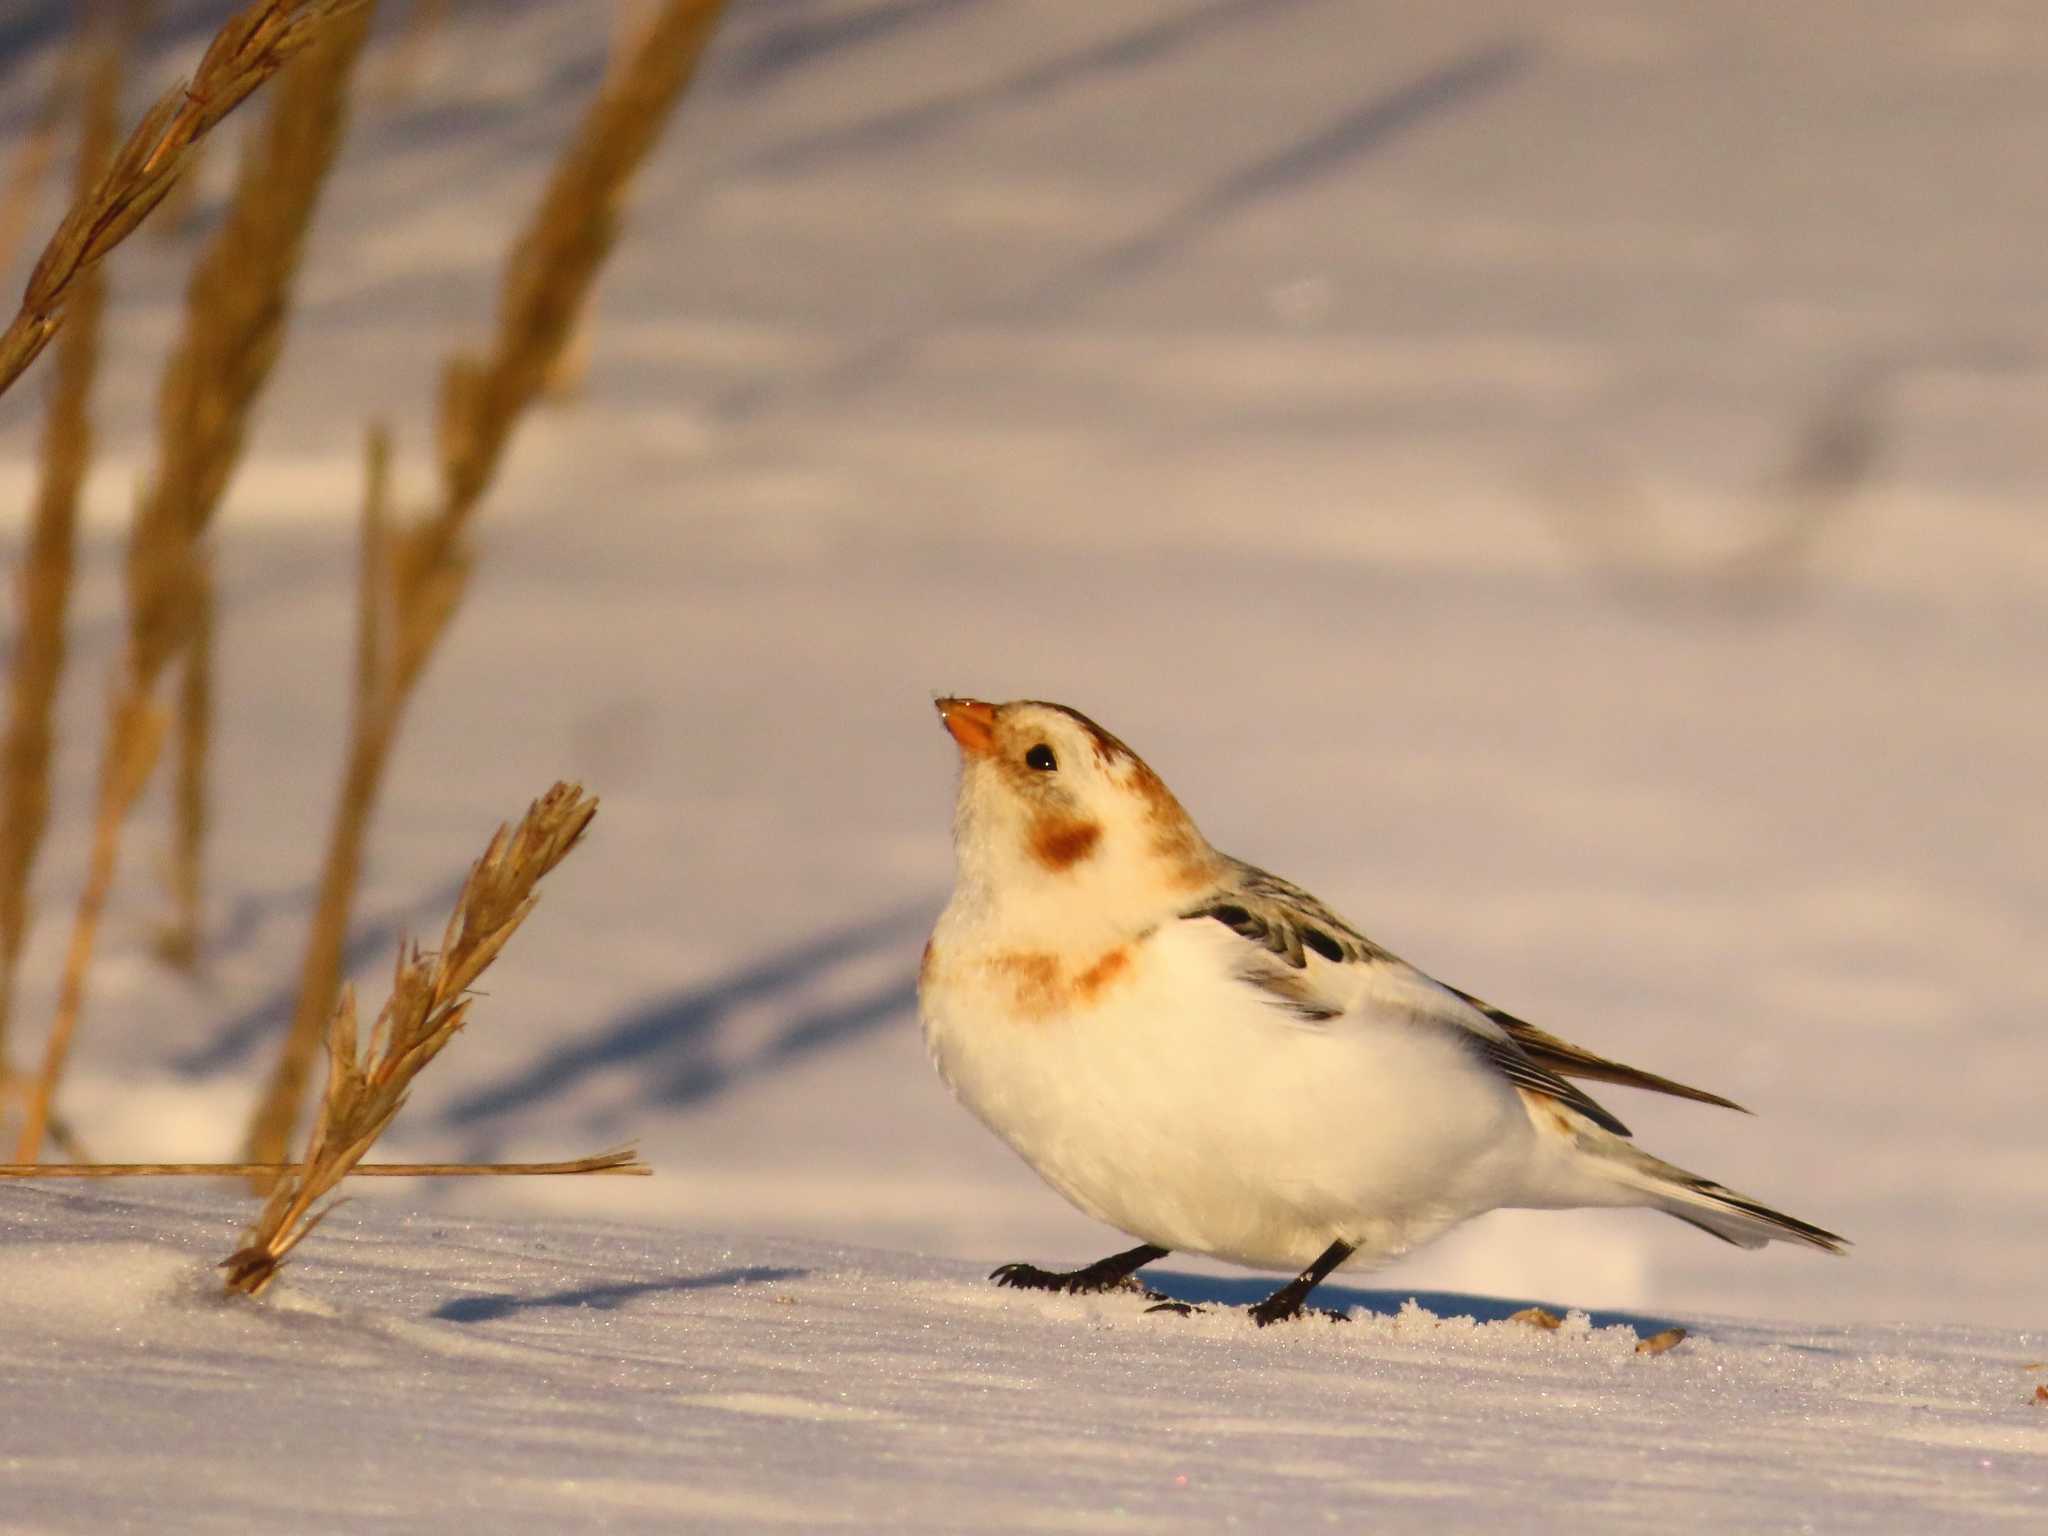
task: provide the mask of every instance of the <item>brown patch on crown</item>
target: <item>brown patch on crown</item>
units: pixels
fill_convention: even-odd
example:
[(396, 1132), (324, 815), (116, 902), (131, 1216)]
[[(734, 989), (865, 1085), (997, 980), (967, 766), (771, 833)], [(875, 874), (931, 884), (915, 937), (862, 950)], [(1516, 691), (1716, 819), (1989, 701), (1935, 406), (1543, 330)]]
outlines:
[(1029, 834), (1029, 845), (1032, 856), (1042, 867), (1054, 873), (1063, 873), (1094, 853), (1102, 838), (1102, 828), (1099, 823), (1047, 812), (1034, 819)]
[(1133, 965), (1131, 945), (1118, 945), (1102, 954), (1068, 980), (1059, 957), (1049, 952), (1020, 950), (1002, 952), (989, 959), (989, 968), (1009, 990), (1011, 1004), (1021, 1017), (1036, 1022), (1094, 1004), (1119, 978), (1129, 974)]
[(1128, 761), (1144, 768), (1141, 758), (1117, 737), (1077, 710), (1061, 704), (1039, 700), (1023, 701), (1065, 715), (1088, 734), (1097, 757), (1107, 765), (1112, 765), (1118, 761)]

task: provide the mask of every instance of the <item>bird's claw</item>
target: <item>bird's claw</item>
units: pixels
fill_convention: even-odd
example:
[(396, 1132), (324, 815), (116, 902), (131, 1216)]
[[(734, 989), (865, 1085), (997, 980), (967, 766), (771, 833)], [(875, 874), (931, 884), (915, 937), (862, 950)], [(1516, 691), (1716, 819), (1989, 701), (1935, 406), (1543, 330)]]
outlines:
[(1022, 1289), (1050, 1291), (1067, 1294), (1103, 1294), (1115, 1291), (1124, 1291), (1155, 1299), (1161, 1299), (1160, 1294), (1152, 1291), (1132, 1274), (1103, 1275), (1088, 1269), (1066, 1272), (1048, 1271), (1028, 1263), (1019, 1262), (1002, 1265), (989, 1273), (989, 1279), (999, 1286)]
[(1320, 1317), (1334, 1324), (1351, 1321), (1347, 1313), (1327, 1308), (1306, 1308), (1298, 1298), (1274, 1297), (1253, 1305), (1248, 1310), (1255, 1324), (1261, 1328), (1277, 1323), (1304, 1317)]

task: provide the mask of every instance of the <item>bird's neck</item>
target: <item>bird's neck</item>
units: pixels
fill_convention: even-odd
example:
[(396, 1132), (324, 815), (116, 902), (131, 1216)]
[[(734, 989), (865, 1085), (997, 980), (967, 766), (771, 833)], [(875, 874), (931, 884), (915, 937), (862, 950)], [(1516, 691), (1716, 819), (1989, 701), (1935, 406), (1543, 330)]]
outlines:
[(1143, 879), (1118, 880), (1110, 870), (1041, 878), (991, 879), (971, 862), (963, 861), (941, 927), (956, 945), (1018, 947), (1061, 953), (1093, 952), (1128, 942), (1176, 916), (1181, 907), (1174, 893)]

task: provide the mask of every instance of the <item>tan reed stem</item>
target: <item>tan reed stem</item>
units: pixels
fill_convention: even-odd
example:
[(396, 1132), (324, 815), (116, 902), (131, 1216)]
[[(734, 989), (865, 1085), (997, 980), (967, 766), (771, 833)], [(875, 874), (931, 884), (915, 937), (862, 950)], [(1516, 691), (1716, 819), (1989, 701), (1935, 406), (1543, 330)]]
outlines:
[(55, 1088), (63, 1073), (80, 1011), (97, 930), (115, 875), (120, 829), (156, 758), (167, 722), (163, 713), (147, 700), (130, 695), (116, 701), (109, 723), (110, 750), (104, 758), (86, 883), (79, 900), (60, 984), (57, 1013), (39, 1073), (31, 1088), (16, 1152), (17, 1162), (36, 1162), (49, 1119)]
[(329, 1069), (326, 1090), (301, 1163), (276, 1183), (240, 1249), (225, 1262), (228, 1290), (255, 1295), (268, 1285), (291, 1250), (325, 1215), (312, 1207), (356, 1166), (403, 1106), (412, 1081), (464, 1025), (472, 1000), (471, 989), (533, 909), (539, 883), (577, 845), (597, 807), (576, 785), (558, 783), (531, 805), (516, 829), (501, 825), (465, 882), (435, 954), (402, 947), (391, 990), (362, 1055), (352, 992), (344, 987), (327, 1031)]
[[(393, 641), (391, 537), (389, 527), (391, 440), (383, 423), (372, 423), (366, 435), (366, 481), (358, 573), (358, 602), (352, 719), (347, 758), (321, 872), (321, 882), (302, 966), (298, 1001), (286, 1047), (303, 1037), (309, 1041), (303, 1058), (281, 1059), (246, 1136), (252, 1160), (265, 1164), (279, 1162), (289, 1141), (319, 1038), (317, 1017), (311, 1030), (300, 1024), (317, 998), (330, 1016), (341, 985), (347, 927), (367, 829), (381, 783), (382, 768), (403, 702), (390, 658)], [(252, 1149), (277, 1146), (275, 1157)], [(259, 1177), (258, 1192), (268, 1187)]]
[(195, 217), (199, 208), (204, 180), (202, 168), (211, 139), (202, 139), (194, 142), (187, 151), (184, 165), (159, 206), (156, 215), (145, 227), (158, 243), (173, 243)]
[[(591, 1156), (551, 1162), (457, 1163), (360, 1163), (344, 1171), (344, 1177), (407, 1177), (648, 1176), (654, 1171), (630, 1148)], [(0, 1164), (0, 1180), (96, 1179), (142, 1177), (261, 1177), (268, 1186), (279, 1178), (307, 1171), (304, 1164), (210, 1163), (75, 1163)]]
[(185, 554), (176, 581), (184, 612), (176, 647), (184, 656), (170, 882), (174, 911), (159, 946), (168, 958), (189, 963), (198, 952), (212, 691), (213, 582), (210, 544), (203, 538), (240, 460), (251, 411), (280, 353), (305, 238), (345, 128), (349, 86), (376, 12), (374, 0), (335, 19), (313, 45), (283, 69), (265, 125), (244, 153), (236, 188), (219, 229), (198, 260), (188, 289), (183, 331), (167, 365), (159, 397), (158, 474), (139, 517), (166, 520), (184, 529)]
[(197, 965), (200, 946), (204, 845), (209, 809), (207, 783), (208, 747), (213, 719), (213, 653), (215, 614), (214, 573), (210, 557), (196, 557), (189, 573), (188, 641), (182, 665), (175, 715), (176, 739), (172, 839), (167, 879), (173, 912), (158, 936), (158, 954), (168, 962), (188, 971)]
[[(232, 458), (219, 444), (239, 442), (239, 424), (228, 432), (209, 414), (192, 419), (193, 436), (214, 450), (201, 458), (198, 446), (180, 441), (177, 454), (194, 453), (188, 468), (167, 469), (138, 509), (126, 558), (128, 638), (111, 708), (87, 882), (80, 898), (59, 992), (58, 1009), (18, 1146), (17, 1161), (35, 1162), (78, 1021), (100, 920), (116, 874), (121, 830), (157, 759), (166, 721), (154, 701), (157, 681), (188, 638), (192, 621), (193, 552), (205, 511), (216, 502)], [(47, 289), (62, 299), (24, 305), (23, 318), (38, 313), (50, 320), (44, 341), (74, 298), (78, 279), (163, 196), (165, 166), (174, 168), (186, 147), (302, 47), (321, 40), (325, 26), (360, 24), (363, 0), (273, 0), (245, 8), (218, 32), (188, 90), (163, 98), (115, 156), (114, 163), (60, 229), (30, 282), (30, 298)], [(200, 349), (187, 345), (173, 358), (164, 392), (166, 401), (234, 399), (234, 394), (205, 394), (208, 371), (196, 364)], [(273, 356), (276, 332), (273, 322), (242, 331)], [(225, 279), (195, 275), (194, 287), (233, 282), (233, 264)], [(105, 220), (88, 217), (96, 207), (107, 210)], [(51, 272), (63, 279), (53, 291)]]
[(329, 23), (362, 7), (366, 0), (254, 0), (221, 26), (189, 83), (172, 87), (145, 113), (90, 194), (77, 200), (46, 246), (29, 279), (18, 313), (0, 336), (0, 394), (4, 394), (55, 335), (73, 301), (78, 280), (135, 230), (168, 192), (192, 146), (298, 51), (315, 40)]
[(511, 254), (503, 281), (496, 336), (488, 356), (457, 356), (444, 374), (440, 424), (445, 500), (437, 538), (452, 542), (493, 474), (513, 429), (543, 383), (618, 232), (620, 202), (630, 178), (654, 143), (697, 64), (722, 8), (722, 0), (670, 0), (645, 30), (631, 59), (607, 81), (558, 161), (539, 208)]
[[(587, 295), (545, 371), (542, 392), (547, 401), (559, 403), (572, 399), (581, 389), (588, 376), (593, 351), (592, 316), (595, 294)], [(606, 73), (607, 84), (619, 78), (630, 65), (652, 17), (652, 0), (614, 0), (611, 16)]]
[(434, 515), (384, 539), (382, 625), (376, 683), (358, 687), (359, 708), (330, 837), (295, 1013), (245, 1145), (251, 1161), (283, 1161), (309, 1083), (323, 1025), (332, 1013), (340, 984), (340, 964), (368, 820), (410, 693), (460, 602), (471, 566), (463, 534), (521, 416), (539, 393), (617, 233), (620, 198), (691, 77), (721, 10), (723, 0), (669, 0), (646, 29), (631, 57), (607, 80), (561, 156), (537, 210), (511, 252), (502, 283), (496, 333), (487, 355), (457, 354), (444, 372), (439, 421), (442, 495)]
[[(7, 1041), (19, 960), (32, 917), (28, 884), (47, 824), (50, 799), (49, 766), (54, 744), (53, 711), (65, 661), (65, 624), (72, 578), (78, 505), (92, 451), (91, 395), (97, 368), (104, 290), (103, 275), (94, 270), (81, 279), (74, 300), (73, 324), (60, 349), (41, 445), (42, 478), (20, 574), (21, 623), (11, 669), (9, 721), (0, 752), (0, 941), (0, 1088), (12, 1083)], [(93, 51), (85, 96), (77, 178), (81, 195), (90, 188), (113, 148), (124, 53), (117, 35), (104, 30)]]

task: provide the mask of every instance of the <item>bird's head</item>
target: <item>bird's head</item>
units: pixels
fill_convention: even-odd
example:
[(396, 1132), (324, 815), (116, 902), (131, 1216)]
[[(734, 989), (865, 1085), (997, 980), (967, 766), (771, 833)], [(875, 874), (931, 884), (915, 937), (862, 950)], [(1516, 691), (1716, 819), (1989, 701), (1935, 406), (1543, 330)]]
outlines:
[(935, 701), (939, 716), (959, 747), (962, 770), (953, 830), (960, 886), (1017, 918), (1094, 917), (1118, 925), (1141, 926), (1165, 917), (1217, 880), (1222, 862), (1157, 774), (1122, 742), (1076, 710), (1035, 700), (996, 704), (951, 696)]

